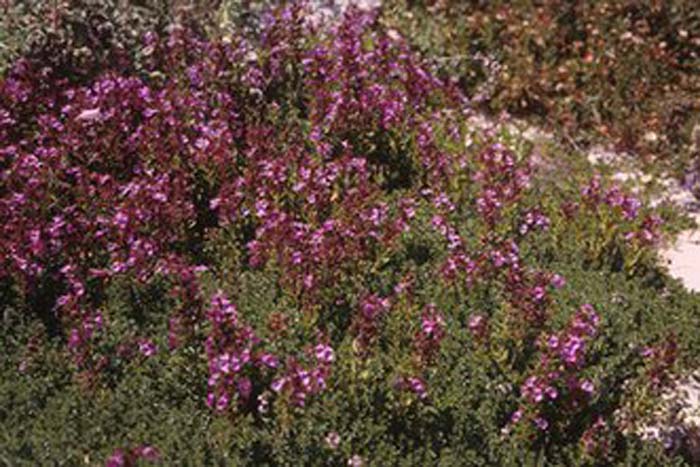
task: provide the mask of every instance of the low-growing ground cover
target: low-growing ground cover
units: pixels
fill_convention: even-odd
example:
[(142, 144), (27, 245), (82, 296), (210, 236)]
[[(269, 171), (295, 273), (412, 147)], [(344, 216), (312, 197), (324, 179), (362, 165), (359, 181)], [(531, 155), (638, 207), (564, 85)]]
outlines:
[(659, 271), (654, 247), (676, 227), (674, 213), (664, 206), (652, 210), (637, 195), (587, 167), (581, 157), (531, 146), (505, 131), (486, 131), (470, 126), (471, 102), (453, 82), (439, 78), (433, 61), (416, 53), (401, 35), (382, 26), (375, 14), (353, 10), (330, 27), (309, 23), (303, 6), (292, 5), (263, 15), (255, 28), (218, 36), (179, 26), (145, 34), (129, 54), (108, 41), (89, 69), (67, 58), (47, 67), (40, 49), (14, 60), (0, 83), (1, 186), (0, 193), (0, 298), (3, 314), (0, 396), (0, 460), (11, 465), (136, 464), (366, 465), (683, 464), (685, 452), (683, 432), (664, 438), (666, 444), (642, 442), (634, 433), (652, 414), (658, 395), (675, 374), (695, 365), (700, 351), (698, 299)]
[(615, 145), (616, 149), (635, 152), (653, 173), (669, 168), (679, 175), (697, 171), (698, 146), (693, 140), (693, 130), (700, 123), (697, 96), (700, 89), (700, 17), (694, 0), (654, 1), (559, 1), (442, 1), (421, 2), (401, 0), (386, 0), (384, 4), (384, 21), (402, 30), (414, 45), (437, 57), (443, 70), (482, 102), (485, 109), (497, 113), (504, 110), (527, 117), (582, 145), (598, 142)]

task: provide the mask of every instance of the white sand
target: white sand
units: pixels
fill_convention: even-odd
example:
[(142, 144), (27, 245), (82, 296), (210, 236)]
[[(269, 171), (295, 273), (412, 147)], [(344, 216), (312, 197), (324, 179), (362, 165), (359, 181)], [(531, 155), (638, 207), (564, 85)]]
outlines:
[[(698, 292), (700, 289), (700, 230), (695, 229), (686, 231), (681, 233), (674, 245), (661, 252), (662, 258), (668, 262), (669, 272), (672, 276), (680, 279), (688, 289)], [(696, 221), (700, 226), (700, 214), (694, 215)]]

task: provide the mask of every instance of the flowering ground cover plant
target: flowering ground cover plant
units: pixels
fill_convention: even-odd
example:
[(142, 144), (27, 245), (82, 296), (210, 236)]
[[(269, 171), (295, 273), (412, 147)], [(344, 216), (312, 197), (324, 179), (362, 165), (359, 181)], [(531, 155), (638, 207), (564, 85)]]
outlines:
[(374, 14), (352, 10), (329, 28), (305, 22), (305, 6), (293, 4), (262, 16), (259, 33), (207, 37), (183, 27), (171, 27), (167, 34), (144, 33), (140, 67), (103, 66), (99, 75), (75, 83), (69, 63), (50, 69), (28, 56), (15, 61), (0, 83), (1, 180), (0, 193), (0, 302), (3, 308), (2, 357), (0, 460), (17, 465), (43, 463), (130, 465), (152, 461), (167, 464), (453, 465), (590, 464), (683, 461), (683, 445), (668, 449), (627, 436), (615, 413), (631, 398), (656, 393), (676, 368), (692, 363), (699, 350), (697, 300), (665, 277), (656, 266), (653, 247), (665, 233), (665, 210), (652, 210), (624, 188), (592, 173), (569, 174), (563, 185), (549, 182), (524, 146), (508, 134), (477, 130), (469, 126), (470, 102), (449, 80), (438, 79), (430, 62), (414, 52), (397, 32), (383, 28)]

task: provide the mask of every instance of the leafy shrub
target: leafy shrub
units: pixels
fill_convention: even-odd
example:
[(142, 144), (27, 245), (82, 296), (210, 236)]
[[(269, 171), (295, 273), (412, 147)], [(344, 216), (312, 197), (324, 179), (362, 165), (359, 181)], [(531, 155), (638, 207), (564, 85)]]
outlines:
[(163, 34), (170, 27), (182, 25), (203, 30), (212, 28), (216, 20), (217, 7), (203, 2), (160, 0), (123, 1), (113, 0), (73, 0), (57, 2), (49, 2), (38, 0), (12, 0), (4, 3), (4, 17), (0, 32), (3, 42), (2, 54), (0, 58), (0, 70), (4, 70), (16, 57), (23, 57), (39, 67), (46, 68), (45, 73), (53, 73), (52, 81), (62, 78), (74, 81), (91, 79), (109, 69), (140, 68), (141, 60), (151, 51), (143, 42), (145, 35), (154, 33)]
[(445, 72), (456, 77), (475, 99), (494, 111), (507, 110), (515, 114), (535, 116), (538, 121), (577, 139), (611, 141), (621, 149), (636, 151), (683, 169), (687, 165), (691, 129), (698, 120), (698, 106), (694, 103), (700, 84), (695, 71), (700, 59), (700, 21), (695, 2), (686, 0), (668, 1), (521, 1), (455, 1), (419, 2), (399, 0), (386, 2), (386, 22), (402, 31), (421, 49), (440, 58)]
[[(464, 95), (372, 15), (353, 10), (329, 31), (305, 23), (303, 7), (293, 5), (262, 17), (260, 35), (209, 39), (187, 28), (173, 28), (167, 36), (147, 35), (148, 57), (137, 67), (110, 68), (76, 83), (42, 71), (37, 62), (19, 58), (0, 83), (0, 135), (3, 142), (0, 199), (0, 287), (4, 317), (1, 397), (3, 460), (15, 464), (100, 462), (117, 465), (161, 459), (165, 464), (458, 464), (493, 465), (658, 462), (668, 459), (662, 450), (622, 435), (615, 416), (633, 386), (652, 387), (698, 354), (696, 299), (665, 280), (655, 267), (653, 247), (663, 233), (663, 219), (621, 188), (595, 177), (571, 178), (563, 188), (549, 185), (531, 159), (508, 135), (473, 131)], [(678, 352), (672, 360), (643, 350), (667, 342), (672, 331)]]

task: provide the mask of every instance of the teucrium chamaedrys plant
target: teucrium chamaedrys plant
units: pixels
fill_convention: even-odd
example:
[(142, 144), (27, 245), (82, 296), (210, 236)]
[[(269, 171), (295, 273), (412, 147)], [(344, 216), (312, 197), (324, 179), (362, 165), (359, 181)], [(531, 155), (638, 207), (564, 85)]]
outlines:
[[(37, 395), (46, 414), (63, 395), (81, 390), (80, 410), (100, 421), (126, 403), (123, 426), (97, 424), (88, 445), (68, 450), (70, 459), (98, 450), (115, 465), (151, 459), (234, 460), (246, 463), (327, 462), (426, 463), (437, 457), (486, 464), (515, 462), (509, 450), (562, 462), (582, 454), (623, 462), (629, 453), (612, 420), (623, 382), (615, 373), (623, 361), (637, 369), (646, 364), (634, 347), (653, 343), (667, 331), (662, 325), (632, 324), (605, 293), (579, 294), (566, 282), (590, 274), (574, 268), (558, 271), (565, 259), (584, 253), (590, 261), (615, 250), (624, 261), (597, 271), (621, 270), (621, 289), (634, 277), (659, 234), (660, 220), (617, 186), (602, 190), (598, 178), (565, 194), (534, 190), (538, 173), (527, 154), (509, 147), (499, 135), (476, 131), (467, 124), (468, 100), (450, 83), (437, 78), (430, 63), (414, 53), (401, 36), (378, 25), (374, 14), (352, 10), (329, 30), (304, 22), (304, 7), (293, 4), (261, 17), (261, 35), (208, 39), (181, 27), (165, 35), (145, 34), (143, 70), (106, 68), (87, 82), (73, 83), (20, 58), (0, 83), (2, 162), (0, 266), (4, 307), (14, 310), (18, 329), (38, 330), (5, 371), (20, 372), (26, 387), (56, 357), (63, 393)], [(28, 461), (56, 457), (55, 445), (20, 436), (10, 442), (9, 456)], [(182, 424), (183, 432), (165, 432), (144, 421), (142, 409)], [(616, 228), (585, 229), (585, 219), (604, 217)], [(561, 250), (560, 239), (582, 234), (582, 242)], [(50, 421), (42, 415), (29, 431), (39, 434)], [(199, 447), (189, 450), (180, 444), (185, 432)], [(10, 399), (25, 407), (22, 396), (8, 388)]]

